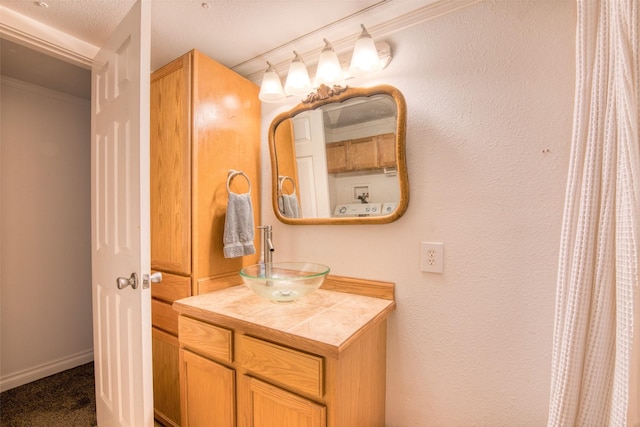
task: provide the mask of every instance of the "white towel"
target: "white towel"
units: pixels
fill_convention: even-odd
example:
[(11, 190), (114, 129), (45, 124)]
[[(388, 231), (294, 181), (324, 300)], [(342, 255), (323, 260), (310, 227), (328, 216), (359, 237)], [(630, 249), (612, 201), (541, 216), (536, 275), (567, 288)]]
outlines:
[(279, 201), (280, 212), (286, 217), (291, 218), (300, 218), (299, 210), (299, 206), (296, 194), (292, 193), (293, 194), (284, 194), (280, 196)]
[(232, 258), (255, 254), (255, 248), (253, 243), (254, 235), (253, 211), (250, 193), (240, 194), (230, 192), (228, 199), (223, 240), (224, 246), (223, 250), (225, 258)]

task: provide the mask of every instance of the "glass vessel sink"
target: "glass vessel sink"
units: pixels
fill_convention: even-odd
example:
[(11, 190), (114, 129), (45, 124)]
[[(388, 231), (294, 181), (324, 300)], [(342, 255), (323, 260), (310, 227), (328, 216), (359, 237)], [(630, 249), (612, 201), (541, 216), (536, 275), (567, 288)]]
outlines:
[(247, 286), (258, 295), (269, 300), (280, 303), (292, 302), (316, 290), (321, 286), (330, 270), (328, 266), (314, 263), (298, 262), (280, 262), (276, 263), (257, 264), (246, 267), (240, 271), (240, 275)]

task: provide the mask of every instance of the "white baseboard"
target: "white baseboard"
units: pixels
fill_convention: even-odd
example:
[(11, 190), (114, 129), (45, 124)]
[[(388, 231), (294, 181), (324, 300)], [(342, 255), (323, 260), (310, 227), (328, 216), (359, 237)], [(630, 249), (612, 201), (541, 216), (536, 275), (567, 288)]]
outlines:
[(93, 361), (95, 356), (92, 348), (83, 352), (43, 364), (24, 370), (4, 376), (0, 379), (0, 392), (2, 392), (40, 379)]

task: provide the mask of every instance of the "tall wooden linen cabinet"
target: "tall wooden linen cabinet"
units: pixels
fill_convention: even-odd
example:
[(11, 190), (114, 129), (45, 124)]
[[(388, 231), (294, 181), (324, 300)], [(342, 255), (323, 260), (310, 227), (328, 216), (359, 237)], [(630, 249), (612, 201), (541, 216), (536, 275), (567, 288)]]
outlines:
[(260, 225), (260, 102), (256, 85), (196, 50), (192, 50), (151, 74), (150, 202), (151, 222), (151, 269), (162, 272), (163, 282), (152, 284), (152, 321), (154, 405), (156, 419), (168, 426), (180, 426), (180, 403), (178, 329), (178, 313), (171, 309), (172, 302), (181, 298), (235, 285), (241, 282), (238, 272), (243, 266), (258, 263), (260, 250), (256, 239), (256, 255), (227, 259), (223, 256), (223, 236), (227, 199), (227, 177), (230, 169), (244, 172), (248, 180), (238, 174), (230, 183), (231, 190), (237, 193), (247, 193), (250, 182), (255, 226)]

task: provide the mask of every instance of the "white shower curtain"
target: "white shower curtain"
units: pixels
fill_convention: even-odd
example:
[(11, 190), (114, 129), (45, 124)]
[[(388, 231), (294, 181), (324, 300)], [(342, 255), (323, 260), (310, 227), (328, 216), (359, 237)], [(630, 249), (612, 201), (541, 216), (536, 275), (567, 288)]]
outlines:
[(553, 349), (552, 376), (548, 426), (624, 426), (633, 422), (628, 415), (639, 394), (630, 387), (633, 342), (634, 311), (640, 309), (633, 296), (638, 290), (638, 276), (640, 245), (640, 144), (638, 137), (640, 87), (639, 56), (639, 0), (577, 0), (578, 20), (576, 38), (576, 87), (572, 145), (560, 250)]

